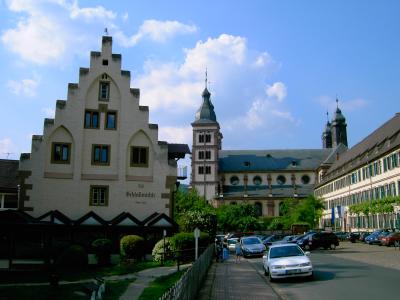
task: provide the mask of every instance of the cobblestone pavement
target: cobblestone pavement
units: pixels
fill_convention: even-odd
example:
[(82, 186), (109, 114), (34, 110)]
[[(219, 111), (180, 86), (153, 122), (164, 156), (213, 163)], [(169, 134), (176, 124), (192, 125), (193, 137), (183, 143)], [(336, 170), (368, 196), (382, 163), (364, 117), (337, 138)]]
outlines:
[(213, 300), (232, 299), (236, 300), (243, 299), (250, 300), (267, 299), (276, 300), (281, 299), (274, 291), (267, 282), (266, 278), (259, 274), (249, 261), (243, 259), (238, 263), (231, 257), (226, 261), (219, 263), (214, 262), (211, 266), (202, 289), (200, 291), (198, 299), (203, 300)]
[(326, 252), (331, 255), (343, 258), (357, 261), (380, 266), (384, 267), (397, 269), (400, 270), (400, 252), (399, 248), (390, 247), (374, 245), (369, 245), (364, 243), (360, 243), (340, 242), (340, 246), (335, 250), (330, 250)]

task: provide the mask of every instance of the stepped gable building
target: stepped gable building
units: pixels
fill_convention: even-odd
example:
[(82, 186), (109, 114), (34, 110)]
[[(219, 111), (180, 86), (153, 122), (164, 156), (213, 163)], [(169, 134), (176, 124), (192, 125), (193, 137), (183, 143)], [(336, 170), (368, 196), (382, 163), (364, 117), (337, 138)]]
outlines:
[(356, 145), (340, 155), (325, 172), (316, 186), (314, 194), (325, 201), (325, 210), (320, 226), (330, 226), (335, 225), (343, 230), (370, 230), (378, 228), (400, 228), (400, 207), (394, 207), (393, 213), (362, 215), (352, 215), (348, 210), (350, 205), (377, 200), (390, 196), (400, 196), (400, 112)]
[(148, 217), (163, 216), (154, 226), (168, 226), (172, 224), (173, 194), (178, 179), (177, 172), (177, 160), (190, 153), (187, 144), (171, 144), (158, 140), (158, 124), (149, 124), (149, 107), (140, 105), (140, 89), (130, 87), (131, 73), (121, 69), (121, 55), (112, 53), (112, 37), (103, 36), (101, 52), (90, 52), (90, 68), (79, 68), (79, 83), (69, 83), (67, 100), (57, 100), (55, 119), (45, 119), (43, 135), (33, 135), (31, 153), (25, 153), (21, 155), (19, 170), (23, 181), (19, 209), (42, 221), (54, 220), (54, 211), (77, 224), (90, 225), (101, 225), (115, 223), (126, 226), (136, 226), (144, 220), (149, 221)]
[(337, 155), (347, 149), (343, 142), (347, 145), (346, 122), (338, 107), (334, 119), (329, 125), (330, 132), (334, 132), (332, 140), (322, 149), (240, 150), (222, 150), (222, 136), (211, 99), (211, 95), (206, 86), (202, 94), (203, 101), (195, 116), (195, 120), (192, 124), (193, 132), (192, 163), (192, 186), (196, 190), (216, 207), (225, 204), (250, 203), (256, 206), (259, 216), (278, 216), (280, 205), (284, 199), (291, 197), (303, 198), (313, 193), (314, 186), (318, 180), (319, 171), (322, 175), (333, 162)]

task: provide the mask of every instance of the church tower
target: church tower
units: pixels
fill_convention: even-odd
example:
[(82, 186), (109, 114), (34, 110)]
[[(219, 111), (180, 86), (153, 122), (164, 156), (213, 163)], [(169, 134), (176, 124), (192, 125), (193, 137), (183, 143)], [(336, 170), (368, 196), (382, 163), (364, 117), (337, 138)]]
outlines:
[(216, 119), (216, 115), (214, 111), (214, 107), (210, 99), (211, 95), (207, 88), (207, 72), (206, 74), (206, 85), (202, 95), (203, 101), (195, 116), (195, 121), (191, 124), (193, 129), (192, 160), (192, 173), (191, 184), (198, 192), (200, 196), (204, 196), (206, 200), (210, 201), (218, 194), (218, 165), (219, 157), (218, 153), (221, 148), (222, 135), (220, 132), (220, 126)]
[(328, 148), (332, 148), (332, 137), (331, 124), (329, 121), (329, 116), (327, 111), (327, 122), (324, 131), (322, 135), (322, 141), (323, 147), (324, 149)]
[(338, 99), (336, 99), (337, 104), (337, 108), (333, 119), (332, 120), (331, 126), (332, 136), (332, 146), (335, 147), (339, 145), (340, 143), (346, 145), (344, 146), (348, 147), (347, 136), (347, 127), (346, 120), (338, 106)]

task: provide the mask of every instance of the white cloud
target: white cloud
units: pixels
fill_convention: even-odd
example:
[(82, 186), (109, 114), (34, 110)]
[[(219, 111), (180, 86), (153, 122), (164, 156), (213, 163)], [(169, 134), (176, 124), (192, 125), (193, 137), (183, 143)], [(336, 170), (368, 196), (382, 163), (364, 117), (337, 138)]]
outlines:
[(122, 15), (122, 19), (124, 22), (128, 21), (129, 17), (129, 15), (127, 12)]
[(175, 36), (179, 34), (186, 34), (193, 33), (197, 31), (197, 27), (193, 25), (187, 25), (174, 20), (174, 21), (145, 20), (139, 29), (137, 33), (129, 37), (125, 35), (122, 31), (117, 31), (115, 34), (116, 39), (120, 42), (122, 46), (127, 47), (131, 47), (137, 44), (141, 40), (146, 38), (155, 42), (162, 43)]
[(270, 98), (274, 98), (279, 101), (281, 102), (287, 95), (287, 90), (285, 85), (281, 82), (276, 82), (272, 85), (267, 85), (266, 92), (267, 96)]
[(87, 21), (90, 21), (94, 19), (107, 19), (111, 20), (116, 18), (117, 14), (111, 11), (104, 8), (103, 6), (89, 7), (80, 8), (77, 1), (74, 1), (72, 5), (69, 5), (65, 6), (69, 9), (70, 13), (70, 16), (72, 19), (81, 18)]
[(49, 17), (35, 14), (18, 22), (17, 27), (13, 29), (9, 29), (5, 31), (1, 38), (3, 43), (13, 52), (21, 56), (24, 60), (39, 64), (45, 64), (60, 57), (64, 53), (66, 46), (66, 42), (62, 33), (63, 29)]
[(253, 64), (254, 67), (262, 67), (273, 62), (272, 58), (267, 52), (263, 52), (257, 57)]
[(19, 81), (13, 80), (9, 80), (7, 83), (8, 88), (12, 91), (11, 92), (17, 95), (22, 95), (30, 97), (34, 97), (36, 95), (36, 91), (38, 86), (40, 82), (40, 78), (36, 76), (33, 77), (35, 78), (29, 79), (23, 79)]
[(42, 108), (42, 112), (44, 113), (47, 118), (54, 118), (55, 116), (55, 109), (51, 108)]
[(10, 158), (10, 156), (14, 157), (16, 153), (16, 148), (11, 139), (9, 138), (3, 138), (5, 139), (0, 139), (0, 157), (5, 158)]
[(198, 107), (204, 85), (204, 72), (207, 65), (212, 78), (212, 82), (217, 81), (219, 87), (223, 88), (224, 82), (228, 81), (231, 76), (237, 77), (244, 73), (239, 69), (248, 67), (246, 63), (247, 58), (246, 41), (244, 38), (231, 36), (224, 34), (214, 39), (209, 38), (206, 42), (198, 42), (194, 48), (185, 50), (186, 56), (183, 64), (167, 63), (162, 63), (155, 61), (148, 61), (145, 65), (143, 74), (139, 76), (135, 84), (141, 88), (141, 100), (152, 109), (169, 108), (176, 112)]
[(191, 144), (192, 136), (192, 128), (189, 126), (181, 127), (163, 126), (159, 128), (159, 140), (163, 140), (168, 142), (171, 143), (182, 143)]

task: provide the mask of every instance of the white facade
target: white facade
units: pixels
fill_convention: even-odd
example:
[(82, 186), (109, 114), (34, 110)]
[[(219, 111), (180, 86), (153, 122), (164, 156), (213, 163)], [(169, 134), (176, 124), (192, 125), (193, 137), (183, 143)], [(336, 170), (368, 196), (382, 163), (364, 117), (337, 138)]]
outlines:
[(72, 219), (77, 219), (91, 210), (107, 221), (122, 212), (128, 212), (141, 220), (155, 212), (169, 214), (171, 195), (176, 179), (176, 161), (168, 158), (168, 143), (158, 141), (158, 125), (149, 123), (149, 107), (139, 105), (140, 90), (130, 88), (130, 72), (121, 70), (121, 55), (112, 53), (112, 37), (102, 37), (102, 52), (91, 52), (90, 68), (80, 68), (79, 84), (69, 84), (67, 101), (57, 101), (55, 119), (45, 119), (43, 135), (33, 136), (31, 154), (21, 155), (20, 170), (25, 176), (23, 199), (23, 210), (30, 211), (33, 216), (37, 217), (51, 210), (58, 210)]

